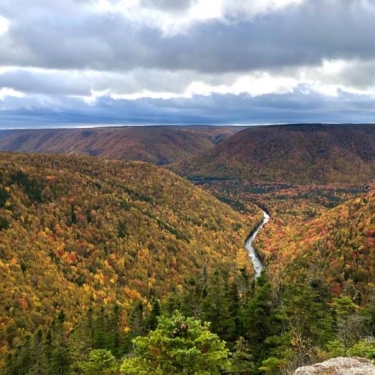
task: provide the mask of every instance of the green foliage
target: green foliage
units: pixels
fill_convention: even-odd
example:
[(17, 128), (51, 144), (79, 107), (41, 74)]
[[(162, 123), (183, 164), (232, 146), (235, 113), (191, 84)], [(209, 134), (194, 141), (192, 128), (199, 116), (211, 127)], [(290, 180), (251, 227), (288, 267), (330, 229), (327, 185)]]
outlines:
[(243, 337), (239, 337), (235, 344), (231, 360), (230, 374), (231, 373), (247, 375), (246, 374), (252, 375), (254, 372), (254, 358), (248, 341), (246, 341)]
[(5, 208), (7, 202), (10, 197), (9, 193), (8, 192), (4, 187), (0, 187), (0, 208)]
[(150, 313), (146, 319), (145, 320), (145, 326), (150, 330), (155, 330), (157, 327), (158, 322), (158, 318), (161, 314), (161, 308), (159, 300), (155, 299), (153, 299), (151, 303), (151, 309)]
[(344, 296), (340, 298), (333, 298), (331, 305), (336, 315), (336, 333), (338, 340), (341, 343), (343, 355), (347, 356), (348, 349), (355, 343), (360, 340), (365, 331), (363, 330), (364, 324), (364, 317), (358, 314), (359, 307), (348, 296)]
[(9, 228), (10, 224), (9, 220), (4, 217), (0, 216), (0, 231), (5, 230)]
[(254, 294), (248, 301), (244, 309), (243, 314), (244, 328), (248, 339), (250, 343), (253, 355), (260, 362), (264, 359), (266, 350), (265, 343), (266, 338), (271, 335), (272, 323), (272, 310), (271, 287), (269, 281), (263, 273), (257, 280)]
[(274, 357), (270, 357), (265, 360), (262, 361), (262, 366), (258, 369), (267, 374), (275, 374), (277, 373), (279, 369), (281, 369), (287, 365), (288, 361), (286, 358), (282, 359)]
[(121, 372), (127, 375), (153, 374), (164, 375), (170, 374), (176, 375), (183, 374), (192, 375), (196, 374), (209, 375), (220, 374), (223, 369), (227, 368), (229, 364), (228, 357), (229, 352), (225, 347), (225, 343), (219, 339), (217, 335), (210, 332), (208, 323), (201, 323), (201, 321), (191, 318), (186, 318), (177, 312), (170, 318), (160, 316), (156, 331), (152, 331), (145, 337), (137, 337), (134, 341), (135, 351), (133, 356), (125, 359), (121, 367)]
[(375, 342), (372, 338), (372, 340), (362, 340), (353, 345), (348, 351), (349, 356), (361, 357), (366, 358), (373, 360), (375, 360)]
[(352, 300), (349, 296), (344, 296), (340, 298), (333, 298), (332, 301), (331, 305), (334, 310), (339, 318), (344, 318), (344, 319), (348, 317), (357, 311), (359, 308)]
[(79, 363), (79, 367), (83, 372), (84, 374), (89, 375), (108, 375), (117, 373), (118, 367), (117, 362), (115, 358), (109, 350), (101, 349), (98, 349), (90, 351), (89, 356), (89, 361)]
[(326, 351), (327, 349), (328, 356), (333, 358), (336, 357), (340, 357), (345, 356), (345, 350), (344, 346), (342, 342), (336, 339), (336, 340), (329, 341), (326, 345)]
[(276, 374), (283, 369), (289, 368), (293, 369), (311, 362), (318, 356), (321, 349), (325, 346), (328, 341), (333, 339), (334, 335), (332, 328), (333, 322), (332, 315), (327, 304), (319, 298), (319, 294), (312, 288), (302, 284), (293, 285), (289, 284), (282, 287), (283, 293), (279, 296), (277, 301), (269, 300), (273, 302), (273, 306), (268, 315), (265, 315), (265, 321), (269, 322), (269, 330), (260, 346), (263, 350), (259, 356), (259, 370), (267, 372), (271, 374)]

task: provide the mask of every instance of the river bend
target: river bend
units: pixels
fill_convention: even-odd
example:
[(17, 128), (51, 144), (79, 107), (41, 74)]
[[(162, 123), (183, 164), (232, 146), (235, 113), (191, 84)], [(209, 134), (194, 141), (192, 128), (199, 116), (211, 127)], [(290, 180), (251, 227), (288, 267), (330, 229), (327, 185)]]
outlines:
[(263, 221), (249, 237), (246, 241), (245, 243), (245, 247), (247, 250), (252, 261), (255, 273), (255, 278), (256, 278), (260, 276), (263, 269), (263, 265), (256, 250), (255, 249), (252, 244), (254, 240), (259, 232), (268, 221), (269, 221), (270, 217), (264, 210), (263, 213)]

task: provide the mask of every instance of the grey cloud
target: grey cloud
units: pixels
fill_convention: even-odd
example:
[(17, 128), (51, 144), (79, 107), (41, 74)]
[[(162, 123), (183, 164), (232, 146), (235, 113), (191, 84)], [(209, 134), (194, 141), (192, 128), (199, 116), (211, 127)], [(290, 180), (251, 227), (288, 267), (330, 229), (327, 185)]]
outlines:
[[(184, 92), (186, 88), (193, 79), (193, 74), (190, 72), (184, 72), (180, 73), (156, 70), (152, 70), (137, 69), (127, 73), (109, 72), (83, 71), (39, 70), (41, 69), (15, 69), (4, 73), (0, 73), (0, 88), (10, 88), (21, 92), (31, 94), (91, 96), (91, 91), (107, 91), (112, 94), (134, 94), (141, 91), (168, 92), (180, 94)], [(210, 80), (211, 76), (203, 76), (197, 75), (203, 80)]]
[[(0, 3), (0, 13), (11, 21), (9, 32), (0, 36), (0, 65), (15, 66), (19, 69), (0, 74), (0, 87), (9, 87), (27, 94), (24, 98), (6, 97), (0, 101), (0, 124), (48, 124), (83, 123), (96, 124), (148, 123), (246, 123), (370, 121), (374, 119), (373, 99), (369, 96), (361, 96), (340, 92), (337, 98), (322, 96), (304, 87), (284, 95), (266, 95), (252, 98), (246, 95), (216, 95), (166, 100), (143, 99), (131, 101), (102, 97), (95, 104), (87, 105), (73, 95), (87, 95), (93, 90), (119, 94), (130, 94), (144, 90), (182, 93), (194, 79), (215, 85), (231, 83), (244, 72), (255, 70), (285, 72), (298, 78), (298, 68), (319, 66), (323, 59), (352, 59), (356, 61), (341, 72), (327, 76), (327, 83), (345, 84), (351, 87), (367, 88), (375, 85), (375, 39), (375, 2), (355, 0), (310, 0), (297, 7), (288, 7), (282, 11), (249, 19), (232, 19), (209, 21), (194, 25), (183, 34), (165, 37), (161, 30), (127, 18), (119, 13), (101, 13), (94, 11), (89, 1), (81, 0), (48, 1), (44, 0), (5, 0)], [(174, 6), (183, 11), (191, 2), (186, 1)], [(159, 2), (157, 8), (169, 11), (170, 4)], [(311, 79), (322, 80), (317, 73)]]
[(40, 93), (52, 95), (82, 95), (80, 96), (90, 95), (91, 91), (87, 84), (71, 75), (57, 72), (53, 74), (39, 73), (35, 73), (23, 70), (18, 70), (14, 71), (8, 72), (0, 74), (0, 88), (11, 88), (17, 91), (28, 93)]
[[(0, 6), (0, 12), (11, 17), (12, 24), (8, 33), (0, 37), (0, 55), (0, 64), (31, 66), (65, 69), (86, 69), (127, 71), (137, 68), (174, 70), (186, 70), (209, 73), (238, 72), (259, 69), (267, 70), (290, 66), (294, 67), (319, 64), (322, 59), (355, 58), (365, 60), (375, 58), (374, 40), (375, 30), (375, 10), (371, 2), (353, 2), (349, 6), (347, 2), (336, 0), (311, 0), (297, 7), (287, 7), (288, 11), (284, 11), (237, 22), (212, 21), (197, 25), (185, 34), (165, 37), (160, 30), (135, 23), (119, 14), (101, 14), (90, 12), (88, 7), (81, 5), (69, 7), (68, 0), (57, 8), (56, 1), (52, 8), (46, 3), (42, 10), (33, 4), (32, 8), (24, 1), (23, 6), (30, 11), (15, 13), (13, 4), (7, 7)], [(38, 5), (42, 8), (43, 1), (39, 0)]]
[(340, 72), (335, 77), (339, 83), (352, 87), (362, 89), (366, 89), (371, 88), (375, 86), (375, 60), (369, 60), (371, 61), (358, 62), (354, 62), (345, 68)]
[(41, 96), (30, 96), (24, 102), (19, 98), (7, 98), (3, 108), (0, 123), (0, 128), (13, 127), (24, 127), (26, 123), (33, 127), (43, 124), (47, 126), (66, 124), (155, 124), (225, 124), (240, 123), (244, 124), (259, 123), (290, 123), (301, 122), (305, 123), (318, 122), (368, 122), (373, 121), (375, 112), (372, 99), (365, 96), (359, 96), (340, 92), (338, 98), (326, 97), (314, 92), (306, 93), (306, 87), (301, 87), (294, 92), (284, 95), (277, 95), (273, 94), (252, 98), (246, 95), (213, 95), (209, 97), (196, 96), (190, 99), (181, 98), (168, 100), (154, 99), (141, 99), (133, 101), (125, 100), (113, 100), (107, 97), (100, 98), (96, 106), (89, 106), (75, 98), (55, 98), (54, 106), (46, 104)]
[(178, 12), (184, 11), (188, 9), (195, 3), (196, 3), (196, 0), (140, 0), (140, 4), (145, 7), (154, 8), (167, 11)]

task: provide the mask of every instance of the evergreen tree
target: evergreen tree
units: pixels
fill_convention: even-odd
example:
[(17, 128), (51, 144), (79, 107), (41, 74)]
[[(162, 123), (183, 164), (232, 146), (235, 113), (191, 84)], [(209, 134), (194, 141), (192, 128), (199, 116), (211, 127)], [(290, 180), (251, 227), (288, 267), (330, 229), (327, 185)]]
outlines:
[(276, 328), (272, 326), (272, 301), (271, 286), (265, 274), (262, 274), (256, 281), (255, 291), (253, 296), (248, 301), (243, 311), (243, 323), (247, 338), (256, 367), (257, 368), (261, 365), (262, 361), (269, 355), (268, 351), (269, 347), (266, 339), (272, 335), (272, 331)]
[(56, 375), (67, 375), (69, 372), (71, 362), (70, 351), (70, 346), (69, 348), (65, 327), (65, 313), (61, 310), (54, 323), (55, 323), (52, 327), (52, 346), (51, 361), (52, 373)]
[(234, 342), (234, 333), (236, 329), (233, 314), (231, 303), (236, 303), (237, 295), (234, 299), (234, 301), (230, 299), (231, 295), (227, 275), (221, 273), (217, 271), (215, 271), (208, 281), (207, 288), (207, 294), (203, 302), (202, 320), (211, 321), (211, 327), (212, 331), (220, 336), (224, 340), (228, 342)]
[(118, 369), (118, 365), (115, 358), (109, 350), (103, 349), (98, 349), (90, 351), (88, 360), (84, 362), (79, 363), (79, 367), (85, 375), (106, 375), (115, 374)]
[(140, 336), (142, 336), (146, 334), (145, 316), (144, 306), (142, 301), (137, 300), (132, 305), (128, 314), (128, 324), (130, 327), (132, 334), (133, 337)]
[(31, 374), (34, 375), (43, 375), (44, 373), (43, 342), (43, 333), (41, 329), (38, 329), (38, 330), (34, 336), (33, 342), (32, 359), (33, 364)]
[(161, 308), (159, 300), (155, 299), (153, 299), (151, 303), (152, 306), (151, 311), (147, 318), (145, 320), (145, 326), (150, 330), (155, 330), (157, 326), (158, 321), (157, 319), (161, 314)]
[(7, 359), (7, 365), (6, 375), (27, 375), (31, 370), (33, 362), (32, 361), (32, 344), (31, 335), (27, 334), (22, 344), (17, 345), (12, 355), (9, 355)]
[(311, 285), (297, 284), (290, 284), (282, 290), (284, 291), (279, 305), (275, 307), (272, 314), (271, 329), (268, 337), (265, 341), (268, 347), (267, 356), (263, 358), (261, 370), (272, 373), (273, 369), (289, 366), (291, 370), (303, 365), (314, 362), (319, 348), (324, 348), (327, 343), (332, 339), (332, 317), (327, 303)]
[(177, 312), (170, 319), (162, 315), (158, 321), (158, 325), (156, 330), (151, 332), (145, 337), (138, 337), (134, 340), (135, 350), (134, 355), (125, 359), (121, 367), (121, 372), (127, 375), (140, 375), (147, 374), (170, 375), (192, 375), (196, 374), (205, 375), (219, 375), (223, 369), (227, 368), (229, 364), (228, 357), (229, 352), (225, 347), (225, 343), (220, 340), (218, 336), (210, 332), (208, 323), (201, 323), (201, 321), (193, 318), (186, 318)]
[(231, 373), (243, 375), (253, 375), (255, 370), (254, 365), (253, 356), (251, 352), (251, 349), (248, 342), (243, 337), (239, 337), (235, 344), (232, 357), (230, 372)]
[(202, 316), (202, 312), (204, 300), (207, 294), (206, 277), (199, 279), (194, 279), (192, 276), (188, 281), (184, 292), (180, 298), (180, 304), (176, 308), (180, 309), (183, 314), (187, 316), (191, 316), (195, 318), (199, 318)]

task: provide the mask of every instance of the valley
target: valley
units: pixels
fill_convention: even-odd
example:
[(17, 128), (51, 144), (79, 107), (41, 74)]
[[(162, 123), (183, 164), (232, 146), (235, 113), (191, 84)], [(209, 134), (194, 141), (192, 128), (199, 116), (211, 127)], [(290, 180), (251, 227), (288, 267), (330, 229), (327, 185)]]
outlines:
[(0, 375), (375, 375), (375, 48), (375, 0), (0, 0)]
[[(125, 357), (133, 355), (132, 339), (145, 338), (157, 329), (158, 319), (168, 319), (177, 311), (185, 317), (210, 322), (210, 330), (225, 343), (230, 353), (227, 371), (234, 374), (292, 374), (297, 367), (340, 355), (353, 355), (373, 358), (375, 329), (374, 311), (375, 197), (373, 189), (375, 178), (375, 128), (370, 125), (300, 125), (231, 129), (224, 127), (187, 127), (127, 129), (13, 131), (0, 133), (0, 147), (23, 153), (0, 152), (0, 270), (1, 274), (0, 375), (57, 374), (59, 354), (67, 365), (64, 374), (80, 374), (80, 367), (96, 349), (113, 355), (117, 375)], [(66, 351), (57, 351), (63, 342)]]

